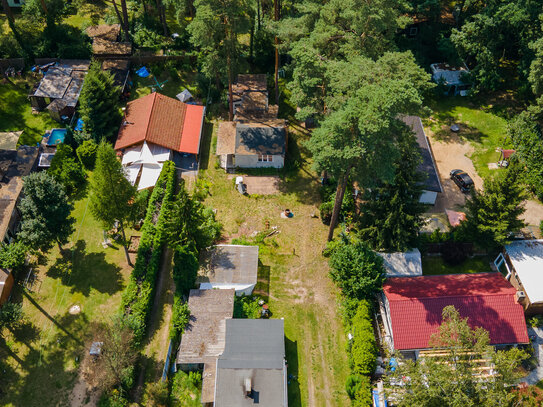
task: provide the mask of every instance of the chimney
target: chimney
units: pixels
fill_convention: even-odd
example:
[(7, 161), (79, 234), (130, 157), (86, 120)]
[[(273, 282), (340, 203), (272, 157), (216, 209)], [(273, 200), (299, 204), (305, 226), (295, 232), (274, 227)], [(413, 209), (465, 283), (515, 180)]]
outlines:
[(526, 295), (524, 291), (517, 291), (516, 296), (517, 302), (522, 303), (523, 303), (526, 298)]
[(244, 384), (245, 391), (245, 395), (246, 397), (250, 397), (252, 393), (252, 385), (251, 378), (246, 378)]

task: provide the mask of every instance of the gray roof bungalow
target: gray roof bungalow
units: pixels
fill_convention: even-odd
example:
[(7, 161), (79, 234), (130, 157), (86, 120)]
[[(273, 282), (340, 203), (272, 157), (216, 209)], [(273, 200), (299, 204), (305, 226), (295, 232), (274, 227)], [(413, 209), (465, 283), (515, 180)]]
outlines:
[(257, 282), (258, 268), (258, 258), (259, 246), (231, 245), (216, 245), (206, 251), (203, 257), (203, 266), (197, 279), (200, 289), (235, 289), (236, 295), (251, 295), (254, 288)]
[(75, 111), (86, 74), (90, 65), (90, 61), (86, 60), (61, 60), (48, 68), (39, 84), (33, 90), (29, 96), (31, 103), (33, 109), (40, 111), (44, 109), (49, 110), (51, 117), (60, 122), (65, 117), (70, 118)]
[(233, 317), (234, 295), (234, 289), (220, 290), (200, 290), (192, 289), (189, 295), (188, 306), (191, 313), (189, 323), (182, 336), (176, 360), (177, 365), (183, 370), (192, 370), (203, 369), (201, 400), (202, 404), (213, 403), (214, 399), (216, 361), (219, 355), (223, 353), (225, 346), (226, 321)]
[(416, 116), (402, 116), (402, 121), (414, 132), (422, 158), (422, 162), (417, 169), (426, 176), (426, 178), (423, 184), (423, 191), (419, 200), (419, 202), (426, 204), (434, 205), (437, 198), (437, 194), (443, 192), (442, 186), (440, 180), (429, 142), (425, 133), (420, 117)]
[(282, 168), (284, 165), (288, 136), (287, 131), (286, 121), (281, 119), (272, 119), (264, 121), (250, 123), (228, 122), (221, 122), (219, 125), (216, 154), (220, 157), (220, 165), (227, 170), (233, 168)]
[(217, 363), (215, 398), (215, 407), (240, 407), (257, 405), (261, 407), (288, 407), (287, 388), (287, 370), (285, 358), (284, 321), (279, 319), (264, 320), (260, 319), (228, 319), (226, 323), (226, 344), (223, 354), (218, 358)]

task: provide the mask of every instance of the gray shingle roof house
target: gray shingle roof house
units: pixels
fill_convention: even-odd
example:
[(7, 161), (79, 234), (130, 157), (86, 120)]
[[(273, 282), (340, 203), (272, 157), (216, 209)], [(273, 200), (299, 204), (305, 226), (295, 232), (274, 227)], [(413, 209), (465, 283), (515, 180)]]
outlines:
[(230, 245), (216, 245), (205, 252), (203, 262), (204, 265), (196, 281), (200, 284), (200, 289), (229, 289), (234, 288), (237, 295), (251, 295), (254, 288), (257, 282), (258, 266), (258, 254), (259, 250), (258, 246)]
[(217, 357), (223, 352), (225, 345), (225, 322), (232, 318), (234, 301), (234, 290), (201, 290), (191, 289), (189, 295), (188, 306), (191, 313), (188, 326), (182, 336), (176, 361), (177, 365), (184, 370), (195, 370), (203, 368), (201, 400), (203, 404), (213, 402), (215, 383), (215, 370)]
[(215, 407), (242, 407), (246, 406), (273, 407), (288, 407), (287, 388), (287, 371), (285, 359), (284, 321), (277, 319), (266, 320), (262, 319), (228, 319), (226, 323), (226, 341), (224, 353), (218, 358), (217, 363), (215, 398)]
[(264, 167), (283, 168), (288, 139), (286, 121), (281, 119), (271, 119), (269, 120), (249, 123), (229, 122), (221, 122), (219, 125), (217, 143), (216, 154), (220, 156), (220, 166), (226, 169), (238, 167), (241, 168), (260, 168)]
[(426, 179), (423, 184), (423, 192), (420, 199), (420, 202), (434, 205), (437, 198), (437, 194), (443, 192), (439, 177), (431, 149), (422, 124), (420, 117), (416, 116), (403, 116), (402, 121), (411, 128), (415, 135), (422, 158), (422, 162), (418, 168), (420, 172), (426, 175)]

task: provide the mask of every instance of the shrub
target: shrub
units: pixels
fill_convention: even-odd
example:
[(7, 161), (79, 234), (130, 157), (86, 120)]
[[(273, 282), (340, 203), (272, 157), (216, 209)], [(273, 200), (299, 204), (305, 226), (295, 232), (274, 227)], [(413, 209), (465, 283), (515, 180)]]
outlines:
[(371, 311), (371, 307), (367, 301), (360, 301), (356, 314), (353, 318), (351, 327), (353, 334), (353, 339), (351, 345), (351, 356), (350, 360), (354, 372), (363, 375), (372, 375), (375, 369), (378, 349), (373, 329)]
[(48, 173), (55, 177), (59, 183), (63, 185), (69, 195), (73, 194), (83, 186), (85, 185), (85, 173), (80, 162), (75, 158), (73, 148), (67, 144), (60, 144), (57, 148), (56, 152), (52, 160)]
[(18, 303), (6, 302), (0, 309), (0, 326), (11, 327), (16, 326), (20, 322), (23, 317), (22, 304)]
[(543, 315), (535, 315), (529, 318), (528, 319), (528, 324), (532, 327), (539, 327), (543, 326)]
[(468, 256), (462, 244), (453, 241), (449, 241), (442, 244), (441, 249), (441, 254), (444, 262), (452, 266), (458, 265), (462, 263), (466, 260)]
[(383, 260), (372, 250), (365, 244), (361, 242), (353, 242), (346, 240), (335, 248), (329, 260), (330, 268), (330, 275), (333, 281), (341, 288), (343, 295), (349, 298), (365, 299), (372, 298), (375, 293), (381, 289), (386, 277), (383, 265)]
[(353, 407), (367, 407), (373, 405), (371, 389), (370, 376), (362, 376), (362, 379), (358, 388), (357, 389), (355, 397), (352, 404)]
[(83, 141), (81, 145), (76, 149), (76, 153), (80, 161), (86, 169), (91, 170), (94, 168), (98, 146), (93, 139), (88, 139)]
[(361, 375), (357, 374), (352, 374), (348, 376), (346, 383), (346, 391), (351, 400), (355, 399), (357, 393), (361, 385), (363, 379)]
[(19, 268), (24, 265), (26, 254), (29, 250), (27, 246), (21, 241), (17, 241), (9, 244), (0, 243), (0, 266), (7, 269), (14, 270)]
[(170, 339), (174, 340), (180, 336), (183, 332), (186, 326), (189, 321), (190, 315), (190, 311), (187, 303), (183, 303), (182, 298), (176, 295), (174, 299), (173, 309), (172, 316), (172, 323), (170, 331)]
[(255, 296), (250, 297), (241, 295), (243, 296), (235, 296), (234, 301), (234, 307), (233, 318), (240, 318), (257, 319), (261, 317), (260, 310), (261, 308), (259, 304), (260, 298)]
[(187, 245), (186, 245), (174, 251), (174, 257), (173, 276), (175, 283), (177, 292), (183, 295), (188, 295), (190, 289), (194, 288), (199, 266), (197, 252)]
[(332, 213), (334, 205), (334, 201), (328, 201), (330, 202), (325, 202), (320, 205), (319, 209), (321, 220), (325, 225), (329, 225), (331, 221)]

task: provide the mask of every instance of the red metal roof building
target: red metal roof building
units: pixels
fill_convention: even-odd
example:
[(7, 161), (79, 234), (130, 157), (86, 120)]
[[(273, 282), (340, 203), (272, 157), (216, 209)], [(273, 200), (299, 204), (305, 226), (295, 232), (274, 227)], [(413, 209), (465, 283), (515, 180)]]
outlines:
[(163, 95), (157, 92), (148, 95), (128, 103), (125, 112), (125, 117), (121, 126), (115, 146), (116, 151), (145, 142), (164, 147), (174, 151), (192, 154), (198, 154), (205, 110), (204, 106), (186, 104), (175, 99)]
[(509, 284), (500, 273), (461, 274), (436, 276), (424, 276), (404, 278), (390, 278), (383, 284), (385, 323), (391, 331), (394, 350), (406, 351), (426, 349), (430, 347), (429, 342), (432, 334), (436, 333), (442, 322), (442, 311), (445, 306), (453, 305), (463, 318), (468, 318), (468, 322), (472, 328), (481, 327), (489, 332), (490, 344), (495, 345), (529, 343), (523, 308), (516, 300), (516, 289)]

